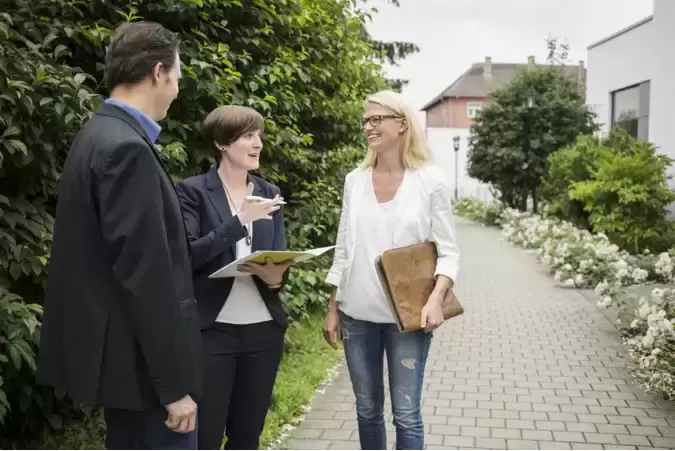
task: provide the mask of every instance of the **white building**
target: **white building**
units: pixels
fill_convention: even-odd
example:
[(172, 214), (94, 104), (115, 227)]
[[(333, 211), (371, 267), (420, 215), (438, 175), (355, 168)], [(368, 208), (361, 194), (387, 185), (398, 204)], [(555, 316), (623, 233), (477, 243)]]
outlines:
[[(675, 159), (675, 123), (672, 118), (672, 108), (675, 101), (675, 59), (669, 54), (671, 43), (675, 42), (675, 0), (654, 0), (652, 15), (588, 47), (587, 102), (596, 111), (604, 133), (616, 127), (624, 127), (636, 138), (648, 140), (656, 145), (662, 153)], [(671, 168), (671, 174), (675, 176), (675, 168)]]

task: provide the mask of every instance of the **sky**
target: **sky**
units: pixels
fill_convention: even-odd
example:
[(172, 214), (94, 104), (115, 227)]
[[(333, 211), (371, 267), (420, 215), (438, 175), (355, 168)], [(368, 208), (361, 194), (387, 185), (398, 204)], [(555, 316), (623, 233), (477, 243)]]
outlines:
[(399, 67), (387, 67), (387, 74), (392, 77), (408, 79), (410, 84), (402, 91), (415, 108), (420, 108), (446, 88), (474, 63), (483, 62), (486, 56), (491, 56), (493, 63), (526, 63), (529, 55), (534, 55), (537, 62), (544, 62), (547, 54), (546, 39), (550, 35), (570, 45), (569, 60), (571, 65), (583, 60), (588, 68), (586, 47), (652, 14), (653, 10), (652, 0), (400, 0), (401, 7), (392, 6), (387, 0), (369, 0), (365, 6), (379, 9), (368, 28), (373, 38), (385, 41), (409, 41), (418, 45), (421, 51), (403, 60)]

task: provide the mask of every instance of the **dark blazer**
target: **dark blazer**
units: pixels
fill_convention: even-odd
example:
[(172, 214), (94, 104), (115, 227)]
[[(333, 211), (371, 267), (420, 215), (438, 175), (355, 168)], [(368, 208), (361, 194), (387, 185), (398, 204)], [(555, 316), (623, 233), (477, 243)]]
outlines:
[(63, 388), (76, 400), (89, 405), (136, 410), (153, 408), (173, 402), (188, 394), (198, 400), (201, 395), (201, 337), (194, 298), (188, 245), (180, 208), (173, 184), (142, 127), (125, 110), (105, 103), (84, 126), (69, 151), (60, 181), (37, 373), (37, 383)]
[[(226, 195), (216, 168), (212, 168), (208, 173), (180, 181), (176, 187), (183, 213), (186, 228), (192, 251), (192, 262), (195, 292), (201, 328), (206, 329), (212, 325), (230, 293), (235, 278), (208, 279), (209, 275), (235, 260), (236, 244), (239, 240), (245, 238), (246, 233), (237, 216), (232, 215)], [(286, 245), (282, 208), (273, 213), (273, 220), (259, 220), (252, 223), (252, 252), (260, 250), (287, 250)], [(257, 276), (252, 277), (273, 319), (280, 325), (286, 326), (285, 313), (281, 305), (278, 289), (271, 289)], [(258, 177), (249, 175), (249, 181), (254, 184), (253, 195), (272, 198), (280, 192), (279, 188)], [(289, 275), (287, 270), (284, 277), (284, 283)]]

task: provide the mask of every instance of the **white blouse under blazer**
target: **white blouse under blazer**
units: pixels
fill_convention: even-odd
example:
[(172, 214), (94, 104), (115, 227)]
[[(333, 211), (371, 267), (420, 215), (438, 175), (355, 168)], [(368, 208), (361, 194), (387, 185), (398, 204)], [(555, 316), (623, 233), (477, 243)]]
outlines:
[[(394, 248), (431, 241), (436, 244), (438, 255), (436, 267), (436, 275), (445, 275), (456, 283), (459, 267), (459, 251), (456, 241), (455, 227), (451, 204), (451, 191), (446, 175), (443, 170), (432, 164), (427, 164), (417, 169), (407, 171), (398, 192), (398, 220), (394, 231), (393, 242)], [(344, 187), (343, 202), (334, 255), (333, 263), (326, 278), (326, 282), (337, 287), (337, 300), (342, 302), (345, 285), (349, 280), (355, 249), (355, 232), (360, 203), (364, 197), (365, 188), (372, 169), (359, 167), (346, 176)]]

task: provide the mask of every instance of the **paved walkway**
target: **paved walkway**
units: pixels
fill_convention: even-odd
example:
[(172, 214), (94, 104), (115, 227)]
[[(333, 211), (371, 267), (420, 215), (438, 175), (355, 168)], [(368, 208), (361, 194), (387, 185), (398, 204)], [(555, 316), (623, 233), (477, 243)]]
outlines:
[[(457, 226), (463, 262), (457, 293), (465, 308), (465, 314), (446, 323), (436, 335), (428, 363), (423, 398), (423, 409), (427, 449), (485, 448), (504, 449), (631, 449), (675, 448), (675, 405), (655, 400), (635, 387), (618, 352), (622, 349), (617, 331), (597, 308), (575, 291), (558, 288), (531, 254), (500, 241), (499, 230), (484, 228), (457, 218)], [(290, 449), (359, 449), (354, 404), (347, 373), (344, 367), (335, 382), (313, 401), (311, 410), (285, 445)], [(388, 439), (392, 448), (394, 436), (389, 404), (386, 404)]]

